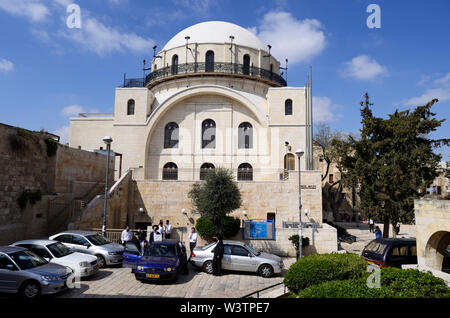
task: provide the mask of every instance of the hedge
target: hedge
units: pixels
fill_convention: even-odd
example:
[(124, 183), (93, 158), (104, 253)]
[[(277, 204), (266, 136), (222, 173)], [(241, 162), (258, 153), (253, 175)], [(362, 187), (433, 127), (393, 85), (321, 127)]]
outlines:
[[(216, 234), (215, 228), (213, 222), (209, 219), (204, 217), (200, 217), (196, 222), (196, 229), (200, 236), (204, 239), (208, 241)], [(235, 236), (239, 231), (241, 227), (241, 222), (238, 218), (227, 216), (222, 220), (224, 238), (231, 238)]]
[(335, 281), (325, 282), (317, 285), (311, 286), (299, 292), (298, 297), (303, 298), (450, 298), (450, 289), (443, 280), (434, 276), (429, 272), (422, 272), (413, 269), (383, 268), (380, 273), (381, 275), (381, 288), (368, 288), (367, 283), (368, 273), (361, 278), (339, 281)]
[(365, 261), (359, 256), (355, 254), (313, 254), (300, 259), (290, 267), (284, 278), (284, 283), (292, 293), (297, 293), (310, 286), (315, 285), (332, 280), (345, 280), (355, 278), (359, 278), (363, 276), (367, 269), (367, 262)]

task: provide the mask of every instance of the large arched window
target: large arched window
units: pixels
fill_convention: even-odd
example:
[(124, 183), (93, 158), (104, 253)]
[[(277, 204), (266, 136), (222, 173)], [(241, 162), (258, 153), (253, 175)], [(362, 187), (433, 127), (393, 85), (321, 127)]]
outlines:
[(285, 115), (292, 115), (293, 113), (293, 103), (291, 99), (287, 99), (285, 102)]
[(284, 169), (287, 170), (295, 170), (295, 156), (293, 154), (289, 153), (290, 154), (286, 154), (284, 158)]
[(238, 148), (241, 149), (248, 149), (253, 148), (253, 128), (251, 124), (247, 122), (246, 122), (239, 124), (238, 131)]
[(245, 75), (249, 75), (250, 73), (250, 56), (247, 54), (245, 54), (243, 58), (243, 74)]
[(178, 73), (178, 55), (174, 55), (172, 58), (172, 64), (171, 69), (172, 75), (177, 75)]
[(165, 126), (164, 137), (164, 148), (178, 148), (179, 138), (179, 128), (177, 124), (173, 122), (170, 123)]
[(206, 52), (205, 61), (205, 72), (214, 72), (214, 52), (210, 50)]
[(127, 115), (134, 115), (135, 113), (135, 101), (133, 99), (129, 99), (131, 100), (128, 100), (127, 107)]
[(215, 148), (216, 146), (216, 124), (213, 120), (209, 119), (206, 120), (202, 122), (202, 148)]
[(215, 167), (212, 163), (205, 163), (201, 166), (200, 171), (200, 180), (205, 180), (207, 175), (211, 172), (214, 171)]
[(242, 163), (244, 164), (239, 165), (238, 170), (238, 181), (252, 181), (253, 179), (253, 169), (251, 165), (247, 163)]
[(163, 168), (162, 179), (165, 180), (178, 180), (178, 168), (176, 164), (172, 162), (168, 162), (170, 163), (166, 163)]

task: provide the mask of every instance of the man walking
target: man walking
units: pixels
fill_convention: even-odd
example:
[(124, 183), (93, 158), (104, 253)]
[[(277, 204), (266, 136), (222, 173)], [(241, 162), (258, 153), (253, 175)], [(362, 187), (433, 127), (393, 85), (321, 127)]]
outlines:
[(217, 242), (217, 243), (214, 249), (213, 269), (213, 275), (216, 276), (220, 276), (221, 272), (221, 264), (224, 252), (224, 248), (222, 236), (220, 233), (217, 233), (215, 237), (213, 237)]
[(165, 239), (170, 239), (171, 235), (172, 226), (169, 222), (169, 220), (166, 220), (166, 224), (164, 228)]
[(189, 260), (190, 260), (194, 249), (197, 243), (198, 233), (196, 231), (195, 227), (192, 227), (191, 232), (189, 235), (189, 237), (190, 253)]
[(122, 245), (125, 245), (125, 242), (130, 241), (131, 241), (133, 237), (129, 227), (128, 224), (122, 232), (121, 235), (121, 241)]
[(372, 218), (370, 218), (369, 221), (369, 230), (371, 233), (374, 232), (374, 222)]
[(375, 238), (378, 239), (382, 238), (382, 232), (378, 226), (376, 226), (375, 231)]

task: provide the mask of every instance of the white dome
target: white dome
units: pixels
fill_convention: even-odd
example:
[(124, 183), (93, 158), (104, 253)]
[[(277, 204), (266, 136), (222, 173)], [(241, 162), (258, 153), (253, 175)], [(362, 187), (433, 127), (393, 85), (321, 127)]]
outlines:
[(186, 41), (185, 37), (190, 35), (189, 43), (216, 43), (221, 44), (230, 42), (230, 34), (235, 37), (232, 43), (239, 45), (267, 51), (266, 46), (250, 31), (235, 24), (219, 21), (210, 21), (208, 22), (198, 23), (183, 30), (177, 34), (164, 46), (163, 50), (168, 50), (177, 47), (185, 45)]

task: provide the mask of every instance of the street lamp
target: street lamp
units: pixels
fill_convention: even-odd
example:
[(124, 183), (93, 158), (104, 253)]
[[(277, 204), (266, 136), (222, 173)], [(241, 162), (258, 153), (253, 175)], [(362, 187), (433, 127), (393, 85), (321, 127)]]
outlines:
[(107, 209), (108, 189), (108, 179), (109, 173), (110, 155), (110, 151), (112, 140), (113, 142), (112, 137), (106, 135), (103, 139), (104, 142), (107, 146), (107, 161), (106, 174), (105, 189), (104, 208), (103, 217), (102, 232), (103, 236), (106, 236), (106, 213)]
[(298, 257), (297, 259), (302, 257), (302, 225), (301, 212), (302, 208), (301, 197), (301, 175), (300, 162), (301, 158), (304, 154), (304, 150), (303, 149), (299, 149), (295, 152), (298, 158), (298, 174), (299, 194), (299, 252)]

